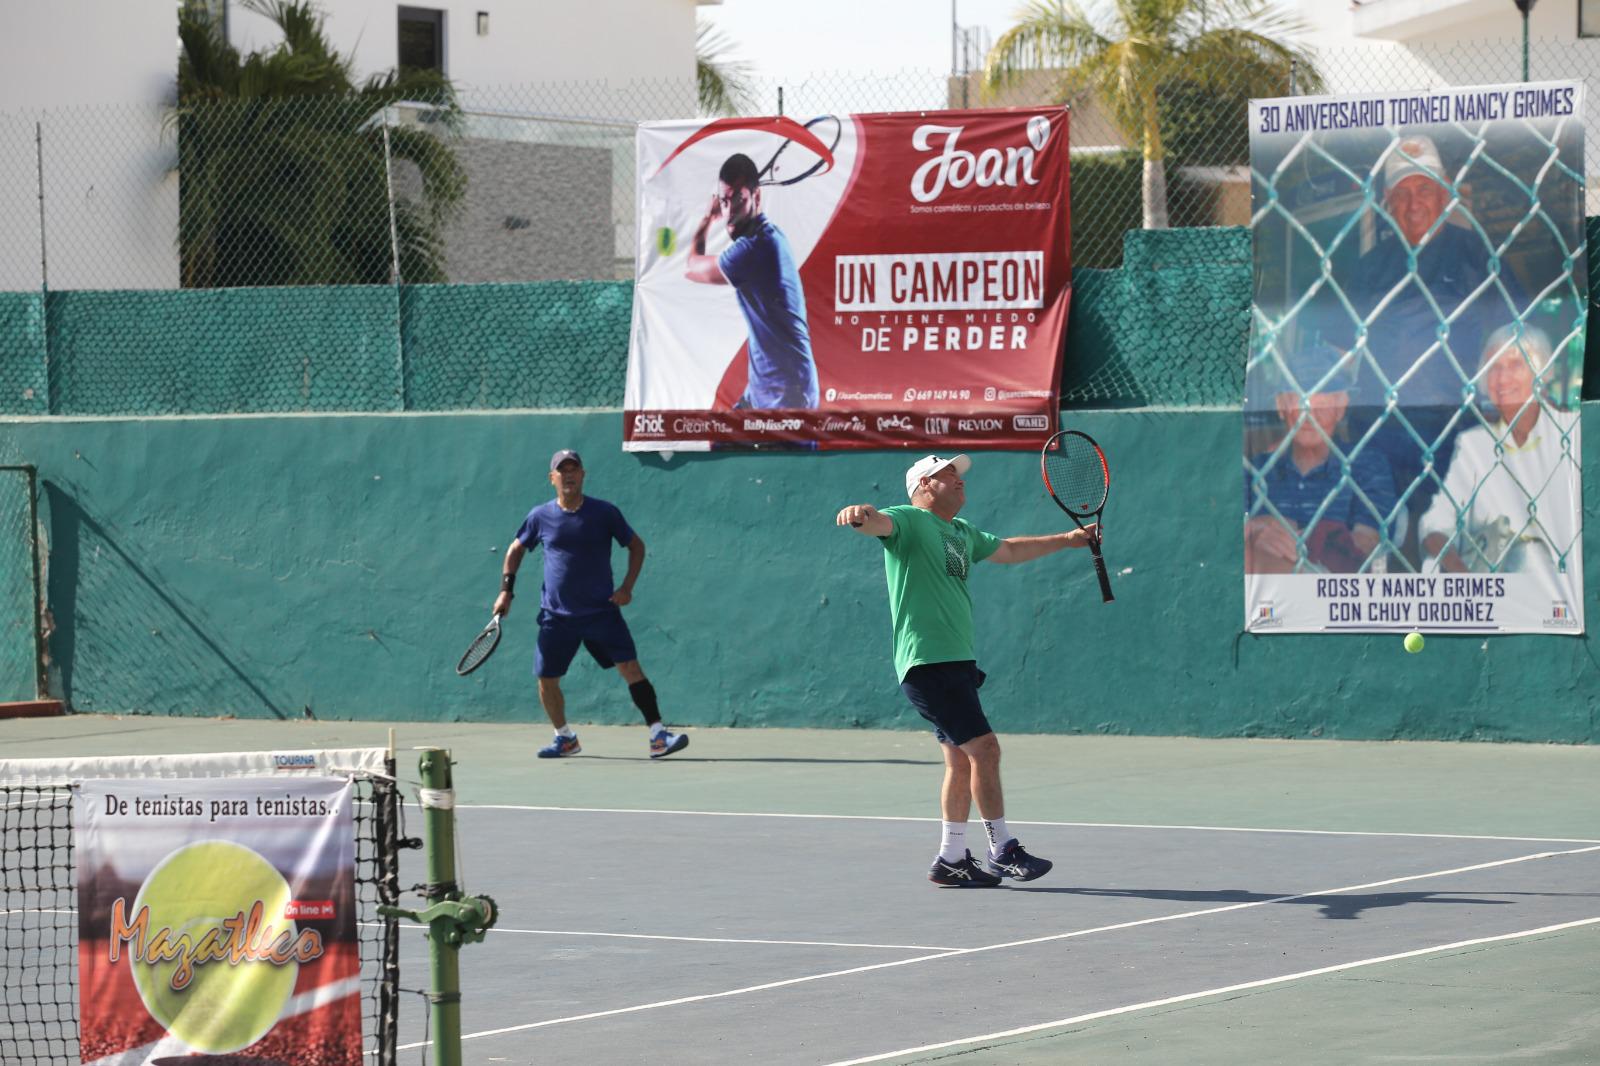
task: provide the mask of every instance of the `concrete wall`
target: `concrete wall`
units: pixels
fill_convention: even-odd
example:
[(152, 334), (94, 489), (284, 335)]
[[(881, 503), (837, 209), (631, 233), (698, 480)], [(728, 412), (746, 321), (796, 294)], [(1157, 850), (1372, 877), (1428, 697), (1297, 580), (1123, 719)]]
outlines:
[[(592, 494), (620, 503), (651, 549), (629, 618), (670, 722), (713, 725), (921, 727), (894, 685), (880, 549), (830, 522), (844, 502), (900, 500), (905, 454), (625, 456), (617, 451), (619, 412), (573, 414), (384, 415), (20, 421), (7, 424), (0, 460), (36, 462), (44, 486), (55, 683), (79, 711), (272, 717), (381, 718), (542, 722), (530, 674), (538, 587), (534, 558), (496, 658), (467, 680), (454, 676), (454, 660), (488, 615), (505, 546), (525, 511), (549, 493), (542, 473), (551, 450), (573, 445), (587, 456)], [(1101, 606), (1087, 558), (1066, 553), (1019, 567), (980, 566), (973, 577), (987, 705), (1002, 731), (1595, 742), (1600, 672), (1594, 637), (1434, 637), (1420, 657), (1403, 654), (1397, 637), (1241, 635), (1240, 414), (1234, 410), (1075, 412), (1071, 418), (1103, 443), (1117, 468), (1106, 542), (1119, 600)], [(968, 517), (1002, 534), (1056, 531), (1064, 521), (1038, 487), (1036, 458), (1026, 453), (979, 453), (970, 478)], [(632, 722), (636, 715), (617, 676), (580, 662), (569, 679), (569, 711), (576, 721)], [(1600, 557), (1600, 404), (1585, 404), (1585, 554)]]

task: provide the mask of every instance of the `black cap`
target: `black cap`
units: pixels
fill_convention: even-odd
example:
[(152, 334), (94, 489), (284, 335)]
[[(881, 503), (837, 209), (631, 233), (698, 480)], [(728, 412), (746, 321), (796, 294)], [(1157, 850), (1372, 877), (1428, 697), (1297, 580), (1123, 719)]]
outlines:
[(563, 461), (570, 460), (575, 461), (581, 469), (583, 465), (580, 455), (575, 451), (570, 449), (563, 449), (554, 453), (550, 462), (550, 470), (555, 472)]

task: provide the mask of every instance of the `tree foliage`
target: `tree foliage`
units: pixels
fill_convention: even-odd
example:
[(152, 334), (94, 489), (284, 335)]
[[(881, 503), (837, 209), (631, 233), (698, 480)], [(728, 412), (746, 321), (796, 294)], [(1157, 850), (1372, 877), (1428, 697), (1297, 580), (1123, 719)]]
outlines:
[[(1143, 223), (1147, 229), (1167, 226), (1166, 177), (1167, 137), (1178, 132), (1189, 150), (1203, 156), (1202, 143), (1223, 131), (1223, 123), (1237, 123), (1237, 104), (1251, 96), (1283, 95), (1293, 71), (1299, 91), (1316, 91), (1322, 83), (1308, 51), (1285, 41), (1306, 29), (1298, 19), (1280, 10), (1272, 0), (1104, 0), (1090, 12), (1076, 0), (1034, 0), (1020, 12), (1019, 21), (1000, 35), (985, 62), (984, 90), (990, 94), (1035, 69), (1059, 69), (1054, 97), (1061, 103), (1092, 95), (1131, 143), (1139, 145), (1143, 159)], [(1231, 106), (1208, 108), (1222, 96)], [(1186, 99), (1196, 106), (1173, 106)]]
[[(437, 71), (407, 69), (374, 75), (356, 85), (351, 59), (337, 53), (311, 0), (242, 0), (242, 6), (270, 19), (284, 34), (278, 46), (240, 54), (200, 4), (181, 9), (178, 100), (171, 119), (177, 131), (180, 217), (178, 237), (182, 283), (188, 287), (312, 284), (377, 284), (393, 282), (397, 250), (400, 278), (407, 282), (445, 281), (442, 228), (464, 195), (466, 178), (445, 138), (419, 123), (395, 124), (391, 109), (402, 102), (425, 105), (412, 110), (446, 133), (455, 127), (460, 114), (452, 84)], [(395, 198), (391, 217), (391, 161), (415, 167), (423, 191), (418, 202)]]

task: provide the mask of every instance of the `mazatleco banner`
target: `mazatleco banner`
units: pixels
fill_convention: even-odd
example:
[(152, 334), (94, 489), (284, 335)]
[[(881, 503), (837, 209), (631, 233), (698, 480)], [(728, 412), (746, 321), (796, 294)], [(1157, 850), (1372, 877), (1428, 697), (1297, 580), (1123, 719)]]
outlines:
[(79, 913), (79, 1013), (82, 1062), (161, 1066), (242, 1053), (238, 1059), (262, 1066), (359, 1066), (363, 1062), (356, 904), (353, 787), (347, 779), (221, 779), (94, 780), (83, 782), (74, 802)]
[(625, 450), (704, 450), (720, 444), (823, 448), (1022, 448), (1036, 446), (1055, 429), (1062, 348), (1070, 295), (1067, 110), (1050, 108), (725, 119), (648, 123), (638, 127), (638, 268), (625, 399)]

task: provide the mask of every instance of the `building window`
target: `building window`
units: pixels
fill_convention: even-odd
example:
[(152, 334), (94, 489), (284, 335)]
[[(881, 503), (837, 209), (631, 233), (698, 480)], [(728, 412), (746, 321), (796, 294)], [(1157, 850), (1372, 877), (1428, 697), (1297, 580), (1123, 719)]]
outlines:
[(1579, 21), (1578, 32), (1579, 37), (1600, 38), (1600, 0), (1578, 0), (1578, 17)]
[(445, 12), (438, 10), (400, 6), (398, 10), (398, 64), (401, 68), (428, 69), (444, 72), (444, 46)]

